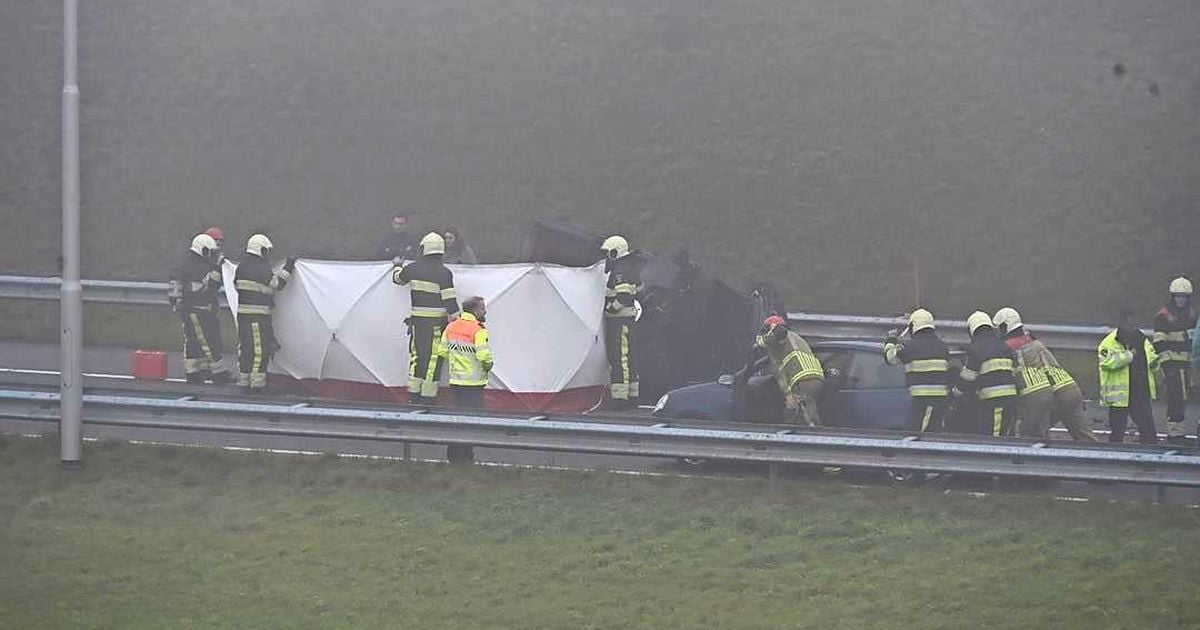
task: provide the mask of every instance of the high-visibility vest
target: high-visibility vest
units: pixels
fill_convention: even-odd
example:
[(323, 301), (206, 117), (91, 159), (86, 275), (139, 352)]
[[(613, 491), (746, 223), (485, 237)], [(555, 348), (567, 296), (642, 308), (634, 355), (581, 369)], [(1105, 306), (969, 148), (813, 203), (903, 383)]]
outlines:
[(444, 331), (437, 353), (446, 359), (448, 364), (450, 384), (464, 386), (486, 386), (494, 360), (489, 344), (488, 332), (472, 313), (464, 312), (460, 318), (450, 323)]
[[(1129, 378), (1130, 366), (1134, 357), (1134, 352), (1128, 349), (1116, 339), (1117, 331), (1114, 330), (1102, 340), (1098, 348), (1100, 389), (1101, 403), (1108, 407), (1125, 408), (1129, 406), (1130, 395)], [(1147, 363), (1147, 375), (1150, 397), (1153, 401), (1156, 397), (1156, 385), (1153, 372), (1159, 362), (1159, 356), (1149, 340), (1143, 340)]]

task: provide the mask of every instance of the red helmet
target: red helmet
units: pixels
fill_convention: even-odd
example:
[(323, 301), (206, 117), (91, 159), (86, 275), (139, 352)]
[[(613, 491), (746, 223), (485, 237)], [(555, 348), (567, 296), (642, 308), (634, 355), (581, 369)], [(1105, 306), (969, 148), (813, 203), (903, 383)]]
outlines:
[(210, 236), (215, 240), (220, 241), (224, 241), (224, 233), (220, 228), (216, 227), (209, 227), (204, 233)]
[(763, 322), (764, 328), (772, 328), (778, 326), (786, 326), (787, 322), (784, 318), (778, 315), (773, 315), (766, 318)]

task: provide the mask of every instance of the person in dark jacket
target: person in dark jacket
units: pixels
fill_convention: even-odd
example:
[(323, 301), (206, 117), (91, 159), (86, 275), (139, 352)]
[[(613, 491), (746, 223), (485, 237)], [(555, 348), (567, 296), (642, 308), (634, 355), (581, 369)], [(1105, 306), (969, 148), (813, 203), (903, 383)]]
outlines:
[(942, 431), (949, 404), (950, 391), (949, 374), (949, 352), (947, 346), (938, 336), (935, 329), (934, 316), (927, 309), (917, 309), (910, 315), (907, 330), (911, 336), (902, 342), (900, 331), (893, 331), (884, 343), (884, 361), (891, 365), (903, 364), (911, 400), (911, 404), (906, 429), (913, 432)]
[(474, 251), (466, 241), (459, 229), (455, 227), (448, 227), (443, 230), (443, 235), (446, 246), (446, 253), (443, 260), (447, 264), (478, 264), (478, 260)]
[(182, 263), (172, 279), (171, 303), (181, 320), (183, 336), (183, 362), (187, 382), (196, 384), (210, 381), (217, 385), (227, 383), (233, 380), (223, 358), (223, 344), (217, 310), (218, 306), (217, 296), (222, 286), (222, 277), (219, 263), (222, 258), (218, 242), (206, 232), (194, 237)]
[(996, 437), (1013, 435), (1016, 423), (1016, 403), (1018, 394), (1014, 372), (1015, 364), (1013, 353), (995, 333), (991, 316), (978, 310), (966, 319), (971, 339), (966, 355), (965, 364), (958, 377), (957, 388), (975, 395), (973, 431)]
[(376, 245), (373, 255), (373, 260), (416, 260), (419, 250), (419, 242), (416, 236), (409, 231), (409, 216), (405, 213), (396, 213), (392, 219), (392, 230), (383, 236)]
[(295, 259), (289, 257), (281, 269), (273, 269), (270, 261), (273, 245), (269, 238), (262, 234), (255, 234), (247, 240), (246, 255), (237, 267), (235, 281), (238, 297), (237, 319), (239, 339), (239, 383), (250, 392), (266, 388), (266, 374), (272, 357), (279, 347), (274, 335), (272, 318), (275, 304), (275, 294), (284, 289), (295, 267)]
[(450, 318), (458, 315), (459, 307), (455, 291), (453, 273), (444, 266), (445, 241), (437, 232), (430, 232), (420, 242), (422, 253), (420, 259), (402, 266), (398, 264), (394, 267), (392, 279), (395, 284), (409, 287), (411, 300), (410, 315), (405, 321), (409, 329), (409, 358), (410, 362), (408, 386), (409, 401), (415, 404), (434, 404), (438, 393), (441, 370), (441, 361), (438, 356), (438, 345)]

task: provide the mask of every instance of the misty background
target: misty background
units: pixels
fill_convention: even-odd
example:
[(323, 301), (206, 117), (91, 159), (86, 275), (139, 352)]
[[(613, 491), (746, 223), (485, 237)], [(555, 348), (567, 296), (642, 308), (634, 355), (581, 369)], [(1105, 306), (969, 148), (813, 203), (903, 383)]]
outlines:
[[(164, 280), (194, 232), (214, 224), (225, 228), (233, 252), (253, 229), (265, 227), (284, 254), (366, 257), (396, 208), (413, 212), (419, 226), (459, 225), (484, 261), (513, 260), (530, 219), (566, 216), (598, 233), (623, 232), (636, 247), (667, 254), (685, 248), (705, 269), (743, 289), (759, 280), (774, 282), (794, 309), (829, 312), (894, 313), (913, 305), (913, 264), (921, 265), (926, 302), (945, 317), (1012, 304), (1030, 320), (1110, 321), (1120, 306), (1133, 305), (1148, 321), (1174, 275), (1200, 273), (1200, 3), (1190, 0), (1064, 2), (959, 0), (663, 0), (407, 0), (89, 0), (81, 6), (83, 277)], [(61, 6), (26, 0), (0, 4), (0, 212), (4, 226), (0, 273), (55, 275), (60, 236)]]

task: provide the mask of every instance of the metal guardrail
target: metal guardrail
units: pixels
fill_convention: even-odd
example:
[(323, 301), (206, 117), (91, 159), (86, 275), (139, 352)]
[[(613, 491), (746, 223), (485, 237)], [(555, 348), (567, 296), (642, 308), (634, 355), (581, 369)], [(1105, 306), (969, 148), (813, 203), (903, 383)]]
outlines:
[[(167, 290), (167, 283), (158, 282), (96, 280), (82, 280), (84, 301), (102, 303), (137, 305), (168, 305)], [(60, 296), (61, 278), (56, 278), (0, 275), (0, 298), (39, 300), (58, 300)]]
[[(189, 434), (218, 433), (277, 437), (285, 449), (289, 440), (318, 439), (408, 443), (461, 444), (515, 449), (752, 462), (805, 464), (897, 470), (919, 470), (977, 474), (1200, 487), (1200, 457), (1168, 452), (1076, 447), (1068, 443), (988, 444), (921, 440), (901, 435), (890, 438), (746, 430), (685, 428), (662, 424), (640, 425), (550, 419), (543, 416), (516, 418), (460, 415), (413, 410), (352, 409), (291, 404), (245, 403), (101, 395), (86, 395), (84, 409), (85, 432), (97, 426), (178, 431), (185, 442)], [(58, 421), (58, 393), (0, 389), (0, 418), (53, 424)]]
[[(856, 338), (882, 339), (889, 329), (903, 327), (906, 322), (901, 318), (792, 312), (788, 314), (789, 319), (798, 323), (805, 336), (820, 339)], [(167, 284), (159, 282), (95, 280), (83, 280), (83, 299), (89, 302), (140, 305), (167, 305)], [(1037, 324), (1029, 323), (1028, 328), (1033, 331), (1049, 346), (1056, 349), (1093, 351), (1110, 329), (1103, 326), (1087, 325)], [(60, 279), (37, 277), (0, 275), (0, 298), (40, 300), (59, 300)], [(949, 342), (962, 344), (969, 341), (965, 321), (939, 320), (937, 324), (944, 338)]]
[[(822, 339), (854, 338), (883, 339), (889, 330), (904, 327), (908, 321), (900, 317), (880, 317), (790, 312), (787, 318), (799, 324), (798, 329), (807, 337)], [(1073, 324), (1043, 324), (1027, 323), (1026, 327), (1051, 348), (1066, 350), (1095, 351), (1103, 337), (1110, 332), (1111, 328), (1104, 326)], [(938, 331), (945, 341), (957, 344), (969, 343), (969, 335), (965, 321), (953, 320), (936, 320)]]

